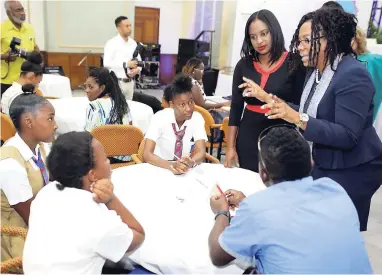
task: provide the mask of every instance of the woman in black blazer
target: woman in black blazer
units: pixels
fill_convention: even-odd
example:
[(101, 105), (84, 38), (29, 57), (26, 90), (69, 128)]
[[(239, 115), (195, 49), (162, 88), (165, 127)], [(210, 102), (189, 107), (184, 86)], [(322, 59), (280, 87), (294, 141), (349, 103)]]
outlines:
[(355, 58), (355, 54), (351, 47), (351, 40), (355, 36), (357, 23), (355, 16), (336, 9), (320, 9), (303, 17), (295, 33), (291, 46), (291, 52), (299, 52), (302, 61), (306, 67), (312, 68), (312, 73), (308, 74), (299, 106), (288, 104), (277, 97), (268, 94), (252, 81), (247, 80), (241, 86), (245, 88), (244, 93), (258, 98), (267, 103), (262, 107), (270, 109), (266, 116), (270, 119), (283, 119), (288, 122), (296, 124), (302, 131), (303, 135), (311, 144), (314, 163), (312, 174), (313, 178), (327, 177), (331, 178), (343, 186), (352, 200), (358, 212), (361, 231), (366, 231), (371, 199), (382, 183), (382, 144), (372, 125), (373, 113), (373, 98), (375, 91), (372, 79), (365, 66)]

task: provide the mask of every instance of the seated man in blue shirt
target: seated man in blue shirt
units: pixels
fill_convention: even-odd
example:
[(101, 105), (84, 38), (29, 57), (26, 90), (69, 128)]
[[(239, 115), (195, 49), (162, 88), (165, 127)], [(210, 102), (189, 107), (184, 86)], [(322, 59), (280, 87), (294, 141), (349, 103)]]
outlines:
[[(310, 148), (308, 144), (300, 134), (292, 126), (278, 125), (267, 129), (259, 136), (259, 174), (264, 183), (269, 188), (246, 197), (239, 191), (229, 190), (223, 195), (211, 198), (211, 207), (216, 216), (216, 221), (209, 237), (210, 256), (214, 265), (221, 266), (226, 265), (235, 259), (249, 267), (256, 267), (258, 273), (276, 273), (280, 274), (293, 273), (310, 273), (323, 274), (346, 273), (371, 274), (372, 270), (359, 229), (358, 215), (352, 202), (345, 191), (339, 184), (328, 178), (314, 180), (309, 176), (312, 166)], [(238, 208), (235, 216), (230, 223), (230, 216), (228, 211), (230, 207)]]

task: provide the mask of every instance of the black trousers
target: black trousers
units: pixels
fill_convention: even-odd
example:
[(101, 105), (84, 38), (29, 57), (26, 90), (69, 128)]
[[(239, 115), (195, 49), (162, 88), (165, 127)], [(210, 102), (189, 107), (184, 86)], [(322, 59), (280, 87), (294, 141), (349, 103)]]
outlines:
[(5, 84), (1, 83), (1, 95), (3, 95), (6, 90), (13, 85), (11, 84)]

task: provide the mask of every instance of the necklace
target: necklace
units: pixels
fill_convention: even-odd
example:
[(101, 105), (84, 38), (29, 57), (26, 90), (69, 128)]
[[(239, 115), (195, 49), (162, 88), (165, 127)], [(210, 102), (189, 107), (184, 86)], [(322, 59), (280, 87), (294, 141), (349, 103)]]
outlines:
[(320, 82), (319, 77), (319, 73), (317, 68), (316, 70), (315, 75), (315, 81), (318, 85)]

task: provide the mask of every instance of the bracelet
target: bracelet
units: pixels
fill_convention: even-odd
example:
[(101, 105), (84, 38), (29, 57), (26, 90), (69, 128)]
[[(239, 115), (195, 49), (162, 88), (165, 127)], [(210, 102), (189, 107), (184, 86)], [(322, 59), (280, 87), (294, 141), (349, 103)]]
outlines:
[(105, 201), (105, 205), (108, 205), (114, 198), (114, 194), (106, 203)]
[(215, 220), (216, 220), (218, 216), (223, 215), (227, 217), (230, 224), (231, 219), (230, 212), (228, 211), (218, 211), (215, 216)]

